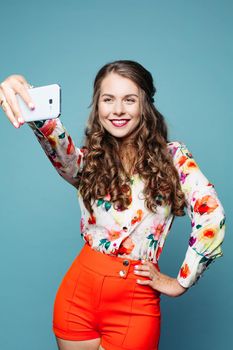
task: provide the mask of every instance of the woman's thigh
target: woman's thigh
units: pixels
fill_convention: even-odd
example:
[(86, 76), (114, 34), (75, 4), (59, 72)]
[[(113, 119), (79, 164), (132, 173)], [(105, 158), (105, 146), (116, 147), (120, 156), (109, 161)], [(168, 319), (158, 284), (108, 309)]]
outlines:
[(137, 284), (134, 279), (126, 280), (109, 277), (106, 277), (102, 285), (100, 317), (102, 335), (102, 339), (101, 343), (104, 349), (109, 350), (153, 350), (158, 349), (160, 334), (161, 315), (160, 310), (160, 302), (159, 293), (155, 291), (150, 287)]
[(93, 282), (95, 276), (92, 271), (86, 270), (76, 259), (67, 272), (62, 281), (57, 292), (54, 304), (53, 321), (53, 330), (55, 335), (59, 340), (60, 343), (67, 344), (74, 344), (68, 346), (74, 346), (80, 342), (84, 349), (88, 349), (85, 342), (89, 341), (95, 344), (100, 337), (100, 333), (96, 328), (97, 321), (95, 311), (91, 302), (95, 293)]
[(104, 348), (100, 347), (100, 343), (101, 339), (99, 338), (89, 340), (79, 341), (72, 341), (66, 340), (56, 337), (56, 340), (58, 345), (58, 349), (61, 350), (100, 350)]

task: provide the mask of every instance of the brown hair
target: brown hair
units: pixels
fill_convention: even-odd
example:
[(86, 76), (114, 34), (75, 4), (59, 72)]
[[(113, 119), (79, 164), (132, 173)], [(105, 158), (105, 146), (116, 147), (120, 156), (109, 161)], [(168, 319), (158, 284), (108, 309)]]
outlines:
[(138, 174), (144, 182), (144, 197), (146, 206), (150, 211), (155, 212), (157, 205), (166, 204), (171, 204), (171, 209), (173, 214), (179, 216), (185, 215), (184, 211), (185, 203), (184, 195), (180, 186), (179, 177), (171, 156), (167, 147), (168, 138), (167, 133), (167, 127), (163, 115), (158, 111), (154, 105), (154, 95), (156, 91), (151, 73), (138, 63), (134, 61), (126, 60), (118, 60), (105, 65), (100, 69), (95, 78), (93, 96), (91, 105), (92, 109), (90, 114), (85, 132), (85, 139), (84, 146), (87, 150), (84, 168), (79, 178), (79, 191), (83, 198), (84, 203), (89, 212), (93, 214), (92, 203), (98, 199), (103, 199), (108, 193), (115, 208), (119, 210), (127, 209), (131, 202), (131, 198), (130, 175), (126, 173), (120, 157), (121, 147), (121, 140), (111, 135), (102, 125), (99, 120), (98, 113), (98, 103), (100, 95), (101, 84), (104, 78), (111, 72), (116, 73), (123, 77), (129, 78), (138, 86), (140, 94), (141, 117), (138, 126), (133, 132), (130, 138), (130, 147), (135, 150), (134, 169), (134, 173)]

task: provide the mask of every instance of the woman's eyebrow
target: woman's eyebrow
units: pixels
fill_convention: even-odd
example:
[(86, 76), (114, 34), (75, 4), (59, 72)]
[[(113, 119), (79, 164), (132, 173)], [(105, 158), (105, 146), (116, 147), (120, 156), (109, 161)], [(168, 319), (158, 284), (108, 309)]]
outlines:
[[(138, 97), (138, 95), (134, 94), (128, 94), (122, 97), (128, 97), (133, 96)], [(107, 96), (114, 97), (114, 95), (105, 93), (105, 94), (100, 95), (102, 96)]]

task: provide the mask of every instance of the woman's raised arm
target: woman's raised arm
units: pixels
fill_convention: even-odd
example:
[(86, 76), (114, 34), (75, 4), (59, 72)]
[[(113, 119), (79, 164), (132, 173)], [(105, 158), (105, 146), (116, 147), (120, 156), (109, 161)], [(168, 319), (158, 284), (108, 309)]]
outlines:
[(47, 120), (32, 122), (28, 123), (34, 132), (38, 140), (50, 161), (57, 171), (64, 179), (77, 188), (78, 186), (77, 181), (79, 172), (81, 173), (84, 163), (85, 153), (85, 149), (83, 148), (80, 149), (74, 145), (72, 139), (66, 130), (59, 118)]
[[(32, 129), (42, 147), (52, 164), (60, 175), (71, 184), (77, 188), (78, 184), (77, 177), (79, 173), (81, 173), (84, 163), (85, 153), (85, 149), (80, 149), (75, 146), (71, 138), (59, 118), (33, 122), (28, 122), (28, 124)], [(22, 75), (11, 75), (0, 84), (0, 105), (11, 123), (17, 128), (24, 124), (20, 109), (15, 95), (18, 93), (23, 99), (30, 109), (36, 108), (28, 92), (30, 85)]]

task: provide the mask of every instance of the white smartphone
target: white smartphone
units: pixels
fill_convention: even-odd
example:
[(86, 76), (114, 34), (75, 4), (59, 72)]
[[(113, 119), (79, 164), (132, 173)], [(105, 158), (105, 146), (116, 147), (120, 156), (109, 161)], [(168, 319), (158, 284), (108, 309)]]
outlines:
[(27, 90), (32, 99), (32, 101), (35, 105), (35, 109), (31, 111), (20, 95), (16, 94), (17, 101), (18, 101), (22, 116), (25, 122), (41, 120), (52, 119), (59, 117), (61, 113), (61, 88), (59, 84), (51, 84), (51, 85), (36, 87)]

